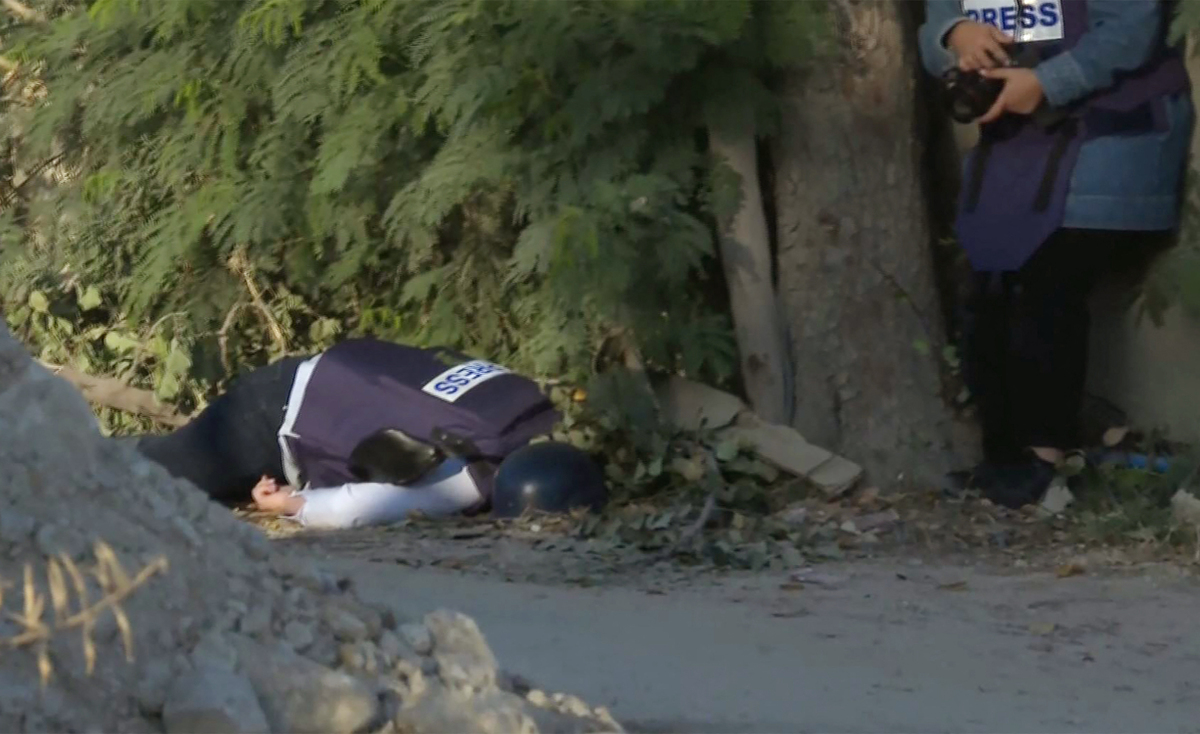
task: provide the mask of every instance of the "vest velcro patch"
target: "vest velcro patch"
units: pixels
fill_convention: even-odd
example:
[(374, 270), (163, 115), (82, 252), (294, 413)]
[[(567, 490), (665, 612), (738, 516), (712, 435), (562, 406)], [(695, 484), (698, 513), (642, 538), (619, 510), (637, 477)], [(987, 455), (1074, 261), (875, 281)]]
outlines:
[(994, 26), (1012, 37), (1017, 43), (1055, 41), (1061, 41), (1065, 35), (1061, 0), (962, 0), (963, 14), (974, 21)]
[(474, 360), (452, 367), (430, 380), (421, 388), (423, 392), (451, 403), (456, 401), (475, 386), (490, 379), (510, 372), (507, 368), (482, 360)]

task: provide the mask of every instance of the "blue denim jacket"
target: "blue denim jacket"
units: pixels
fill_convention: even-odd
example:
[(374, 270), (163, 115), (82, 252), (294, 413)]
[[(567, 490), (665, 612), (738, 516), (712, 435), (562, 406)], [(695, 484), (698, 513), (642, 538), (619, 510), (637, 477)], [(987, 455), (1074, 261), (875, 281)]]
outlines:
[[(1195, 114), (1189, 93), (1170, 96), (1167, 101), (1168, 130), (1143, 135), (1102, 137), (1083, 144), (1070, 184), (1063, 226), (1092, 229), (1147, 230), (1175, 229), (1179, 222), (1180, 183), (1185, 171)], [(1089, 30), (1072, 49), (1041, 62), (1035, 69), (1049, 105), (1064, 105), (1110, 85), (1118, 71), (1136, 69), (1149, 59), (1165, 19), (1162, 3), (1130, 0), (1088, 0)], [(938, 77), (957, 62), (954, 56), (944, 45), (944, 38), (954, 25), (966, 19), (957, 0), (926, 0), (926, 20), (920, 29), (919, 47), (923, 65), (929, 73)]]

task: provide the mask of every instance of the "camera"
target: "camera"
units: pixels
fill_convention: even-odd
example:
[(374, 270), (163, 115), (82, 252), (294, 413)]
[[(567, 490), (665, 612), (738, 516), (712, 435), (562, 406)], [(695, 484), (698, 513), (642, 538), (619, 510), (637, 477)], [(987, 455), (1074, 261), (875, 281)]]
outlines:
[[(957, 68), (951, 68), (942, 76), (942, 85), (953, 119), (960, 123), (969, 124), (987, 112), (996, 101), (1005, 84), (1003, 80), (986, 78), (976, 71), (963, 71)], [(1060, 127), (1070, 116), (1070, 109), (1052, 107), (1044, 101), (1028, 116), (1031, 122), (1044, 130), (1051, 131)], [(1028, 55), (1008, 65), (1031, 69)]]
[(988, 111), (995, 102), (1004, 86), (1004, 80), (986, 78), (975, 71), (963, 71), (957, 68), (951, 68), (942, 76), (942, 85), (953, 119), (962, 124), (970, 123)]

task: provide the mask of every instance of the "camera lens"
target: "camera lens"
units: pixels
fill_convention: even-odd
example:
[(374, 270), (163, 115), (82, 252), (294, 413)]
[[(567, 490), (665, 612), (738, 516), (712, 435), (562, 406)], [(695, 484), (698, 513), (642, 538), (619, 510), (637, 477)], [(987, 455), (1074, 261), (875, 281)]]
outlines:
[(977, 105), (968, 86), (962, 83), (960, 79), (949, 80), (944, 88), (950, 113), (953, 119), (961, 123), (968, 123), (976, 118), (975, 109)]
[(977, 117), (976, 108), (971, 100), (960, 97), (957, 97), (952, 100), (951, 107), (951, 114), (954, 119), (961, 123), (968, 123), (972, 121)]

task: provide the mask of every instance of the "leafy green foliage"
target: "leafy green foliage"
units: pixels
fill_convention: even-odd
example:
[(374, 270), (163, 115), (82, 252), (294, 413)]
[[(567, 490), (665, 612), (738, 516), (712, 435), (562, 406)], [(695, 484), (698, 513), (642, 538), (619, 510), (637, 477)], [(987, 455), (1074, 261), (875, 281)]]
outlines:
[(1155, 323), (1162, 324), (1166, 310), (1177, 305), (1193, 318), (1200, 319), (1200, 192), (1197, 188), (1200, 179), (1194, 166), (1189, 168), (1183, 206), (1183, 226), (1178, 242), (1151, 265), (1140, 293), (1139, 314), (1149, 318)]
[[(36, 280), (15, 286), (8, 293), (10, 305), (6, 313), (7, 324), (14, 334), (30, 347), (34, 356), (48, 364), (72, 367), (86, 373), (110, 375), (131, 385), (152, 389), (159, 400), (179, 405), (186, 410), (203, 407), (207, 384), (193, 363), (196, 341), (191, 334), (175, 329), (169, 316), (142, 329), (116, 316), (105, 305), (106, 295), (95, 285), (65, 284)], [(103, 425), (111, 432), (150, 431), (154, 427), (141, 417), (104, 409), (100, 417)]]
[(1088, 506), (1080, 508), (1079, 518), (1084, 534), (1093, 542), (1115, 543), (1132, 540), (1153, 541), (1162, 539), (1170, 528), (1171, 513), (1168, 498), (1158, 497), (1167, 485), (1161, 478), (1147, 471), (1106, 466), (1090, 471), (1090, 487), (1103, 493), (1088, 495)]
[[(1200, 453), (1193, 447), (1169, 441), (1161, 430), (1143, 433), (1135, 432), (1126, 436), (1116, 449), (1117, 453), (1104, 461), (1093, 461), (1081, 467), (1076, 476), (1077, 491), (1080, 501), (1074, 513), (1076, 526), (1087, 541), (1113, 544), (1129, 543), (1175, 545), (1192, 543), (1197, 537), (1185, 527), (1181, 533), (1172, 509), (1172, 498), (1180, 489), (1196, 493), (1197, 466), (1200, 462)], [(1137, 462), (1121, 460), (1126, 451), (1142, 458)]]
[[(1194, 163), (1188, 167), (1183, 207), (1184, 219), (1180, 241), (1176, 247), (1155, 263), (1149, 274), (1143, 294), (1142, 312), (1157, 323), (1161, 323), (1164, 311), (1172, 305), (1179, 305), (1194, 318), (1200, 319), (1200, 229), (1200, 196), (1197, 192), (1197, 172)], [(1200, 3), (1195, 0), (1178, 0), (1174, 5), (1175, 12), (1171, 22), (1170, 37), (1175, 42), (1188, 42), (1195, 54), (1195, 33), (1200, 30)]]
[[(723, 379), (736, 364), (728, 320), (715, 303), (714, 193), (703, 133), (730, 105), (751, 104), (766, 131), (772, 122), (770, 98), (762, 79), (773, 63), (797, 63), (819, 48), (824, 8), (818, 3), (692, 3), (675, 0), (354, 0), (253, 0), (249, 2), (96, 0), (80, 6), (36, 2), (52, 22), (15, 31), (6, 42), (47, 94), (8, 113), (21, 133), (10, 141), (24, 160), (65, 152), (64, 165), (78, 172), (40, 215), (14, 210), (0, 246), (5, 267), (56, 273), (66, 267), (112, 298), (113, 316), (141, 326), (177, 313), (179, 332), (195, 335), (198, 365), (211, 364), (222, 333), (230, 364), (246, 364), (317, 347), (338, 335), (361, 334), (462, 347), (534, 372), (581, 381), (594, 371), (596, 351), (615, 333), (629, 334), (651, 368), (679, 369)], [(245, 311), (273, 313), (254, 339), (248, 326), (233, 338), (225, 324), (245, 324)]]
[(1187, 38), (1188, 34), (1200, 28), (1200, 3), (1195, 0), (1175, 0), (1174, 5), (1174, 16), (1171, 21), (1169, 37), (1172, 42), (1180, 42)]

